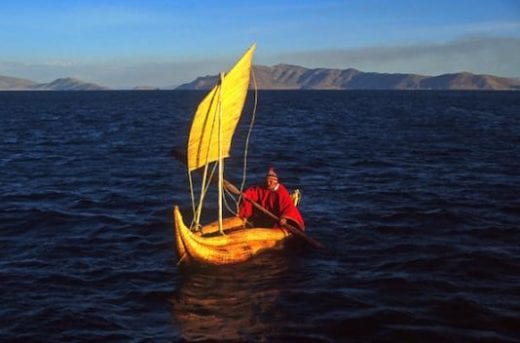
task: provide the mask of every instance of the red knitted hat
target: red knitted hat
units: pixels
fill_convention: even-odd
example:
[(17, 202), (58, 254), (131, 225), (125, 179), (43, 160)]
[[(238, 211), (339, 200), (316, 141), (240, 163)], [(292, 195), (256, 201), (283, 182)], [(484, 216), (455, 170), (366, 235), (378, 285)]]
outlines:
[(277, 175), (277, 174), (274, 169), (273, 167), (270, 167), (267, 173), (266, 177), (273, 177), (278, 178)]

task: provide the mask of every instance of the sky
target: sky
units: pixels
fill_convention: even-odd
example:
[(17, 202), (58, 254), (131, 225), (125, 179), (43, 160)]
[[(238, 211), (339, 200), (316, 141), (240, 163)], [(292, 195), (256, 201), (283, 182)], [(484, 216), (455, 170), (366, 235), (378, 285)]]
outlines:
[(0, 2), (0, 75), (24, 78), (39, 82), (49, 82), (60, 77), (73, 77), (113, 88), (131, 88), (138, 86), (173, 87), (192, 80), (198, 76), (217, 74), (228, 69), (241, 54), (255, 41), (257, 45), (254, 63), (268, 66), (282, 63), (299, 65), (310, 68), (354, 68), (368, 72), (411, 73), (430, 75), (464, 71), (510, 77), (520, 77), (520, 0), (380, 0), (319, 0), (205, 1), (186, 0), (108, 1), (17, 0)]

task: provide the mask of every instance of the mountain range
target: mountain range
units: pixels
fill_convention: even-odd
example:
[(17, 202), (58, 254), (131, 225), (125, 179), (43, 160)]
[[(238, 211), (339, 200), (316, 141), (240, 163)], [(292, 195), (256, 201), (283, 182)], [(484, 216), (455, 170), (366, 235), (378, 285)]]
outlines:
[(67, 90), (106, 90), (109, 88), (92, 83), (85, 82), (74, 78), (60, 78), (48, 83), (38, 83), (30, 80), (5, 76), (0, 76), (0, 90), (48, 90), (52, 91)]
[[(258, 89), (299, 89), (332, 90), (365, 89), (423, 90), (520, 90), (520, 79), (474, 74), (466, 72), (428, 76), (415, 74), (363, 72), (355, 69), (333, 69), (321, 68), (311, 69), (299, 66), (282, 64), (270, 67), (266, 66), (254, 66), (254, 73)], [(218, 76), (205, 76), (180, 86), (175, 89), (210, 89), (217, 80)]]
[[(288, 90), (337, 90), (364, 89), (419, 90), (520, 90), (520, 80), (518, 79), (476, 74), (465, 72), (429, 76), (425, 75), (400, 73), (387, 73), (365, 72), (354, 69), (338, 69), (318, 68), (312, 69), (294, 65), (280, 64), (273, 66), (254, 65), (254, 72), (257, 89)], [(60, 78), (48, 83), (39, 83), (29, 80), (12, 77), (0, 76), (0, 90), (108, 90), (109, 88), (93, 83), (84, 82), (74, 78)], [(207, 76), (199, 77), (192, 81), (179, 86), (174, 89), (183, 90), (200, 90), (209, 89), (216, 83), (218, 76)], [(151, 89), (160, 89), (153, 87), (135, 87), (134, 90)]]

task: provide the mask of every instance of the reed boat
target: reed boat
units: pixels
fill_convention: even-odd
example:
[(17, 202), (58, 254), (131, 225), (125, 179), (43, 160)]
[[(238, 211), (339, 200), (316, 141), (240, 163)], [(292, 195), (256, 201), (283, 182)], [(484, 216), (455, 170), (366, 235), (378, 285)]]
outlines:
[(186, 226), (184, 222), (178, 206), (175, 206), (173, 212), (175, 227), (175, 234), (177, 251), (180, 258), (179, 263), (188, 263), (195, 262), (212, 265), (221, 265), (238, 263), (246, 261), (263, 251), (275, 249), (283, 247), (283, 242), (292, 235), (287, 229), (281, 228), (244, 228), (233, 226), (223, 228), (224, 236), (215, 231), (215, 224), (210, 224), (204, 227), (199, 231), (193, 232)]
[[(192, 203), (192, 222), (186, 226), (178, 206), (174, 206), (173, 217), (176, 246), (180, 264), (195, 262), (212, 265), (220, 265), (244, 262), (263, 251), (279, 248), (286, 239), (295, 236), (303, 238), (316, 247), (320, 244), (305, 235), (302, 231), (288, 224), (281, 228), (263, 228), (259, 227), (247, 228), (242, 220), (235, 215), (227, 218), (223, 217), (223, 202), (227, 203), (226, 196), (238, 196), (234, 200), (237, 207), (240, 201), (249, 201), (260, 211), (278, 221), (277, 217), (245, 196), (243, 192), (224, 178), (224, 160), (229, 157), (231, 144), (238, 123), (241, 117), (249, 86), (252, 69), (252, 59), (256, 47), (254, 43), (227, 73), (220, 73), (220, 79), (198, 105), (193, 118), (185, 152), (179, 153), (183, 158), (176, 157), (186, 164)], [(216, 215), (217, 220), (207, 225), (201, 225), (202, 212), (206, 210), (208, 190), (216, 183), (218, 207)], [(247, 144), (244, 150), (244, 176), (246, 168)], [(249, 131), (248, 138), (253, 125), (254, 108)]]

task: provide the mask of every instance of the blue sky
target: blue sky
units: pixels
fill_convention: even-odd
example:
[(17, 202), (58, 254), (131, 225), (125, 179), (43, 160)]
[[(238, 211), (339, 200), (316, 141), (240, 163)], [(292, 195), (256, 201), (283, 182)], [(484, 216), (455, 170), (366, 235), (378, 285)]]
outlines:
[(464, 71), (514, 77), (520, 77), (520, 0), (472, 1), (461, 0), (411, 1), (406, 0), (364, 1), (239, 1), (161, 1), (157, 0), (139, 1), (54, 1), (20, 0), (0, 2), (0, 75), (22, 77), (46, 83), (58, 77), (71, 76), (117, 88), (126, 88), (138, 85), (173, 86), (205, 74), (215, 74), (228, 68), (238, 56), (253, 42), (257, 43), (256, 64), (271, 65), (282, 63), (296, 64), (308, 67), (355, 68), (365, 71), (388, 72), (408, 72), (433, 75), (449, 72)]

